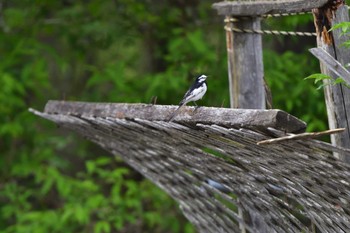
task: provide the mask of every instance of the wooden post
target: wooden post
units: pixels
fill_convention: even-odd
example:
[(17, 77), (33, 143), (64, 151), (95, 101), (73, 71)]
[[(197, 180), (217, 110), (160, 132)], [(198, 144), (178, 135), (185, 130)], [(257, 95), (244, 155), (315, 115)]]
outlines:
[[(260, 34), (246, 33), (235, 33), (230, 30), (232, 27), (255, 30), (260, 30), (260, 19), (256, 18), (246, 18), (242, 19), (238, 18), (238, 20), (234, 22), (228, 22), (226, 26), (227, 51), (228, 55), (228, 71), (230, 91), (230, 102), (231, 108), (260, 109), (265, 109), (265, 94), (263, 76), (262, 39)], [(230, 18), (226, 17), (226, 21)]]
[[(328, 120), (330, 129), (341, 128), (346, 128), (345, 132), (339, 134), (331, 135), (331, 140), (333, 145), (350, 148), (350, 89), (341, 84), (335, 85), (327, 85), (324, 87), (325, 99), (327, 107)], [(329, 41), (328, 37), (320, 26), (320, 20), (323, 16), (319, 14), (323, 14), (325, 17), (325, 12), (329, 12), (331, 9), (318, 9), (314, 11), (315, 24), (318, 34), (317, 41), (318, 47), (321, 47), (343, 65), (350, 63), (350, 50), (341, 46), (343, 42), (350, 40), (349, 36), (341, 35), (340, 30), (333, 30), (331, 37), (331, 44)], [(329, 26), (332, 26), (341, 22), (349, 21), (349, 14), (346, 6), (341, 6), (334, 13), (334, 17), (332, 17)], [(321, 72), (335, 78), (339, 77), (328, 68), (321, 61)], [(340, 158), (349, 163), (350, 163), (350, 159), (339, 154), (337, 154)], [(325, 80), (326, 84), (329, 83), (329, 80)]]
[[(310, 10), (314, 8), (323, 6), (329, 0), (314, 0), (310, 1), (296, 0), (281, 0), (277, 1), (224, 1), (213, 4), (213, 8), (217, 10), (218, 14), (226, 17), (226, 36), (228, 60), (228, 74), (229, 80), (230, 102), (231, 108), (240, 108), (265, 109), (265, 95), (262, 52), (262, 39), (260, 34), (250, 33), (238, 33), (231, 31), (232, 27), (247, 30), (260, 30), (260, 15), (279, 13), (294, 13), (302, 11)], [(235, 21), (230, 21), (230, 16), (237, 17)]]
[(226, 23), (225, 27), (226, 33), (226, 45), (227, 51), (228, 71), (229, 86), (230, 102), (230, 107), (233, 108), (238, 108), (238, 96), (234, 96), (236, 92), (238, 95), (238, 89), (234, 89), (239, 86), (235, 82), (233, 68), (234, 70), (234, 63), (233, 42), (233, 31), (228, 29), (233, 28), (233, 24), (230, 20), (230, 16), (226, 16), (225, 19)]

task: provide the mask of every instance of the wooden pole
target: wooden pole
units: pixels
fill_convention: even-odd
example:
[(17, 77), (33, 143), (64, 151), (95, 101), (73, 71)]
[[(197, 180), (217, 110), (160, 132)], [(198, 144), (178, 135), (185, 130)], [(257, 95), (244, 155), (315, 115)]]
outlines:
[[(330, 129), (343, 128), (347, 128), (343, 133), (331, 135), (331, 140), (333, 145), (350, 148), (350, 89), (341, 84), (335, 85), (326, 85), (324, 88), (325, 100), (327, 107), (328, 120)], [(350, 40), (349, 36), (341, 35), (341, 30), (334, 30), (330, 36), (326, 35), (327, 27), (319, 27), (326, 21), (323, 21), (331, 16), (330, 9), (318, 9), (314, 13), (315, 23), (318, 34), (317, 41), (318, 47), (321, 47), (343, 65), (350, 63), (350, 50), (341, 46), (343, 42)], [(334, 16), (331, 19), (328, 26), (332, 26), (341, 22), (345, 22), (349, 21), (349, 14), (346, 6), (341, 6), (334, 12)], [(339, 77), (329, 69), (321, 61), (321, 72), (335, 78)], [(350, 163), (350, 159), (338, 154), (340, 158), (349, 163)], [(330, 80), (325, 80), (326, 84), (328, 84)], [(320, 22), (322, 18), (322, 22)]]
[(262, 43), (262, 39), (260, 34), (246, 33), (234, 33), (231, 29), (232, 27), (244, 29), (260, 30), (260, 18), (239, 18), (233, 22), (229, 20), (229, 17), (226, 17), (226, 35), (227, 43), (228, 65), (229, 88), (230, 92), (230, 104), (231, 108), (258, 109), (265, 109), (265, 96), (263, 74)]
[(234, 74), (233, 69), (234, 71), (234, 63), (233, 40), (233, 31), (228, 29), (233, 28), (233, 24), (230, 20), (230, 16), (226, 16), (225, 19), (226, 23), (225, 27), (226, 31), (226, 45), (227, 51), (228, 71), (229, 86), (230, 100), (230, 107), (233, 108), (238, 108), (239, 105), (238, 100), (238, 96), (234, 96), (236, 92), (238, 95), (238, 86), (236, 82), (235, 84)]

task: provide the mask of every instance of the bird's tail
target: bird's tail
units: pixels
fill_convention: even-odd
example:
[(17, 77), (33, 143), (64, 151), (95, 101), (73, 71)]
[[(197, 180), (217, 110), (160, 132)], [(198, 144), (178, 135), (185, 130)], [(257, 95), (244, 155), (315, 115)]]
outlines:
[(168, 121), (171, 122), (173, 121), (176, 116), (177, 116), (180, 111), (180, 110), (185, 104), (181, 102), (179, 106), (171, 116)]

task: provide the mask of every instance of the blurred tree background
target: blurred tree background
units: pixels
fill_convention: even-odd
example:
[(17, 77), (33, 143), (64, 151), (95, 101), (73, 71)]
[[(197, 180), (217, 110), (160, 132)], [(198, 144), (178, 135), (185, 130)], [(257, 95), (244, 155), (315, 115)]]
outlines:
[[(157, 104), (177, 104), (196, 75), (203, 73), (210, 75), (208, 92), (201, 104), (207, 106), (229, 107), (226, 52), (223, 21), (210, 6), (215, 1), (183, 0), (64, 0), (60, 1), (44, 0), (0, 0), (0, 167), (0, 230), (5, 233), (50, 232), (194, 232), (192, 225), (183, 217), (177, 205), (162, 191), (118, 159), (67, 130), (59, 129), (52, 124), (33, 115), (26, 110), (30, 107), (41, 110), (49, 99), (106, 102), (138, 102), (149, 103), (153, 96), (157, 96)], [(316, 46), (315, 38), (264, 36), (264, 52), (265, 76), (272, 90), (274, 107), (284, 110), (306, 121), (310, 130), (322, 130), (328, 127), (322, 91), (317, 91), (312, 82), (303, 80), (306, 76), (319, 71), (319, 64), (306, 49)], [(265, 20), (262, 27), (274, 29), (314, 31), (312, 15), (304, 15)]]

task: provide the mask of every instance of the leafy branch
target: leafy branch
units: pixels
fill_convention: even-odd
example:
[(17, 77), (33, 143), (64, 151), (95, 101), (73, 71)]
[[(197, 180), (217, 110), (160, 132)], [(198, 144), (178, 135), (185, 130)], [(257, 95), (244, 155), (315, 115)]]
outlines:
[[(327, 75), (320, 73), (315, 73), (317, 74), (313, 74), (303, 79), (305, 80), (312, 79), (314, 80), (314, 84), (319, 84), (320, 82), (323, 83), (319, 85), (316, 89), (318, 90), (328, 85), (331, 85), (342, 84), (348, 88), (350, 88), (350, 85), (346, 83), (346, 82), (343, 78), (339, 77), (335, 79), (334, 79)], [(325, 80), (330, 80), (327, 82), (322, 82)]]
[[(334, 79), (327, 75), (319, 73), (314, 74), (307, 77), (303, 80), (309, 79), (313, 79), (315, 84), (319, 83), (321, 80), (322, 84), (317, 87), (317, 91), (318, 90), (325, 86), (330, 85), (342, 84), (348, 88), (350, 88), (350, 80), (349, 82), (350, 72), (346, 68), (350, 66), (350, 64), (343, 65), (333, 58), (329, 53), (324, 50), (320, 48), (314, 48), (309, 51), (326, 65), (328, 69), (332, 70), (335, 74), (339, 76), (338, 78)], [(340, 36), (349, 36), (350, 32), (350, 22), (342, 22), (335, 25), (328, 31), (341, 30)], [(350, 39), (342, 44), (341, 46), (350, 47)], [(327, 82), (323, 82), (323, 81), (328, 80)]]
[[(342, 22), (340, 23), (339, 23), (333, 26), (329, 31), (333, 31), (339, 29), (341, 30), (340, 36), (346, 36), (350, 34), (350, 22)], [(349, 40), (345, 42), (341, 45), (344, 46), (348, 48), (350, 47), (350, 40)]]

